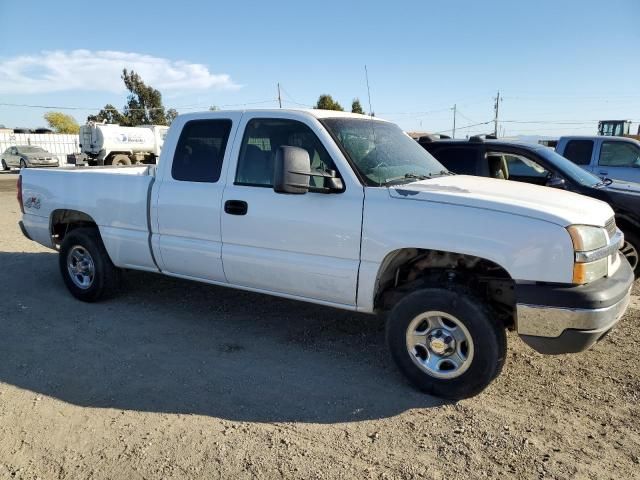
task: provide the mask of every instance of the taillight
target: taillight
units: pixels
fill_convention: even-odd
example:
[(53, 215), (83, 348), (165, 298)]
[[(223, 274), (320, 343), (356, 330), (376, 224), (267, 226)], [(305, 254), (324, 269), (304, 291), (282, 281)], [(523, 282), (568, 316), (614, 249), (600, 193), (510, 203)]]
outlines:
[(25, 213), (23, 203), (22, 182), (22, 177), (23, 176), (19, 175), (17, 183), (17, 199), (19, 203), (21, 211), (23, 214)]

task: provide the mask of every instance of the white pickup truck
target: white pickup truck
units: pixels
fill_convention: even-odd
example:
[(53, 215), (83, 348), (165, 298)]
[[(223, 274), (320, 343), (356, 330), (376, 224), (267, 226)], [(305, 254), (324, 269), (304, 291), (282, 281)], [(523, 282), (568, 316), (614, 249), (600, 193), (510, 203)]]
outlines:
[(358, 115), (318, 110), (255, 110), (207, 112), (179, 116), (170, 127), (158, 166), (61, 170), (27, 169), (20, 174), (18, 198), (24, 213), (20, 225), (27, 238), (59, 251), (59, 267), (66, 286), (80, 300), (95, 301), (118, 290), (121, 269), (135, 269), (258, 292), (360, 312), (387, 312), (387, 342), (395, 362), (412, 383), (425, 392), (448, 398), (465, 398), (479, 393), (500, 373), (506, 356), (506, 329), (514, 329), (528, 345), (543, 353), (571, 353), (589, 348), (616, 324), (627, 308), (633, 276), (628, 263), (617, 251), (623, 240), (607, 203), (564, 191), (521, 183), (452, 174), (393, 123)]

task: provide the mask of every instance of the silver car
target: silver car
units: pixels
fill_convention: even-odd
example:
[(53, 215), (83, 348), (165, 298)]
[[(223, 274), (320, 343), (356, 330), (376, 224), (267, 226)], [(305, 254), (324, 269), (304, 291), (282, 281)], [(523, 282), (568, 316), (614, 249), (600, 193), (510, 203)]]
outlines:
[(41, 147), (24, 145), (26, 146), (13, 146), (6, 149), (4, 153), (0, 157), (0, 162), (3, 170), (8, 170), (14, 167), (24, 168), (31, 167), (58, 167), (59, 163), (58, 158)]

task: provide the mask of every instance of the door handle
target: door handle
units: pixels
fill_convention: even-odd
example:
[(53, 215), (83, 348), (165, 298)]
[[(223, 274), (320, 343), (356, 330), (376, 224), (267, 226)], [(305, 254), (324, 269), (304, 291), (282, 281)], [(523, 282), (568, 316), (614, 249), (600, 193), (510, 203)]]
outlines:
[(606, 171), (599, 171), (599, 174), (602, 175), (606, 175), (609, 173)]
[(224, 205), (224, 209), (225, 213), (233, 215), (246, 215), (248, 210), (248, 206), (247, 202), (239, 200), (227, 200)]

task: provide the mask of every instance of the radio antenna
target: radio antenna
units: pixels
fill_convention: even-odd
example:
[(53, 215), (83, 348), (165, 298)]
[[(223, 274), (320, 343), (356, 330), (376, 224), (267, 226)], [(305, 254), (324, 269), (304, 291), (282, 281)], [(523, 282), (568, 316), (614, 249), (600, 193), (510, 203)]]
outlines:
[(374, 116), (371, 103), (370, 87), (369, 84), (368, 72), (366, 64), (364, 65), (366, 82), (368, 96), (369, 110), (369, 114), (372, 118)]

